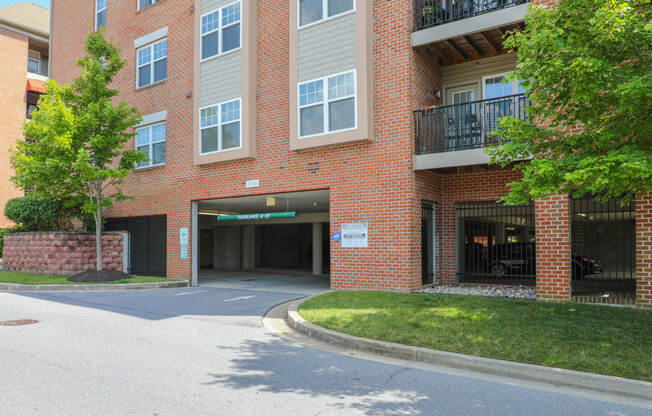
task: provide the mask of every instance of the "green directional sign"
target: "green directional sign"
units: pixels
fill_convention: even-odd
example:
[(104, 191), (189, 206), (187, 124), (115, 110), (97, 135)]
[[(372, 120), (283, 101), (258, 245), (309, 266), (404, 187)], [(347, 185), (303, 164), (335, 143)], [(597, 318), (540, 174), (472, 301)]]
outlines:
[(290, 218), (297, 218), (298, 216), (297, 212), (275, 212), (273, 213), (254, 213), (250, 214), (230, 215), (226, 215), (218, 216), (217, 219), (219, 221), (240, 221), (263, 220), (271, 219)]

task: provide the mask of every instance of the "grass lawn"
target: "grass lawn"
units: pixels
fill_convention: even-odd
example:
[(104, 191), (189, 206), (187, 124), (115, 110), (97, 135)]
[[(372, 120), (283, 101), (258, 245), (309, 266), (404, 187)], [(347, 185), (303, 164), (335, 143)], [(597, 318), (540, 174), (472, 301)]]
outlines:
[[(0, 270), (0, 283), (10, 283), (30, 285), (61, 284), (99, 284), (95, 283), (71, 282), (66, 279), (73, 275), (49, 275), (6, 271)], [(143, 276), (134, 276), (130, 279), (126, 279), (109, 282), (105, 282), (105, 284), (136, 283), (155, 282), (159, 282), (163, 280), (163, 278)]]
[(584, 304), (558, 304), (464, 296), (436, 295), (414, 295), (398, 293), (338, 291), (329, 293), (310, 299), (301, 306), (299, 312), (307, 320), (317, 325), (356, 336), (410, 345), (493, 358), (578, 370), (615, 376), (652, 381), (652, 313), (647, 311)]

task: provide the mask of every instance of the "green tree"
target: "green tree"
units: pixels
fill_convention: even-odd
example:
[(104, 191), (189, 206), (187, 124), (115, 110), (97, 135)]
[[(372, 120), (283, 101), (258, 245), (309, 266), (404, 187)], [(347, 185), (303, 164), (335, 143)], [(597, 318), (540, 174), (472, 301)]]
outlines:
[(12, 180), (21, 188), (37, 196), (61, 202), (68, 207), (81, 207), (85, 213), (94, 215), (96, 227), (97, 270), (102, 270), (102, 226), (103, 210), (128, 197), (121, 192), (120, 185), (138, 161), (148, 160), (143, 152), (125, 149), (128, 140), (134, 136), (133, 129), (141, 119), (139, 113), (122, 101), (117, 102), (118, 91), (108, 87), (125, 62), (120, 58), (118, 48), (106, 40), (101, 31), (88, 36), (85, 43), (86, 56), (77, 63), (82, 73), (71, 84), (62, 86), (52, 80), (46, 85), (46, 94), (40, 100), (38, 109), (24, 126), (26, 140), (18, 143), (12, 153), (12, 163), (16, 173)]
[(512, 118), (502, 118), (497, 131), (504, 146), (488, 149), (492, 163), (505, 167), (515, 163), (514, 168), (523, 172), (523, 179), (510, 184), (510, 192), (504, 199), (507, 203), (521, 204), (553, 194), (568, 193), (575, 197), (591, 193), (603, 199), (621, 198), (625, 203), (637, 194), (652, 192), (652, 72), (649, 67), (652, 44), (652, 33), (650, 0), (561, 0), (556, 8), (532, 7), (525, 18), (526, 30), (509, 33), (505, 45), (518, 51), (517, 70), (508, 77), (513, 81), (520, 79), (534, 105), (528, 110), (528, 121), (522, 121)]

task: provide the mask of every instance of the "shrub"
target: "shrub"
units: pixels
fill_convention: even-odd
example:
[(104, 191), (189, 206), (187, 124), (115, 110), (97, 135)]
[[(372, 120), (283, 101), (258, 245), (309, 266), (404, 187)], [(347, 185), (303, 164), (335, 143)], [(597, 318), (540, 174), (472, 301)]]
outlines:
[(49, 199), (36, 197), (31, 195), (12, 199), (8, 201), (5, 207), (5, 216), (15, 223), (20, 225), (23, 231), (64, 231), (70, 229), (71, 218), (74, 218), (77, 210), (65, 208), (61, 203)]

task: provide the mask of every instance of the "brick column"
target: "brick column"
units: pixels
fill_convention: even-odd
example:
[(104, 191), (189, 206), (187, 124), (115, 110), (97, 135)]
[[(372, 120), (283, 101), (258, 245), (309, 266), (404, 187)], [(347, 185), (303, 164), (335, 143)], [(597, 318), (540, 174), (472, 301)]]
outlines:
[(636, 303), (638, 307), (652, 308), (652, 193), (636, 199), (636, 275), (637, 283), (636, 294), (637, 298)]
[(536, 252), (536, 272), (537, 300), (562, 302), (570, 300), (571, 290), (570, 230), (570, 216), (569, 197), (565, 195), (556, 195), (547, 200), (540, 200), (535, 202)]

